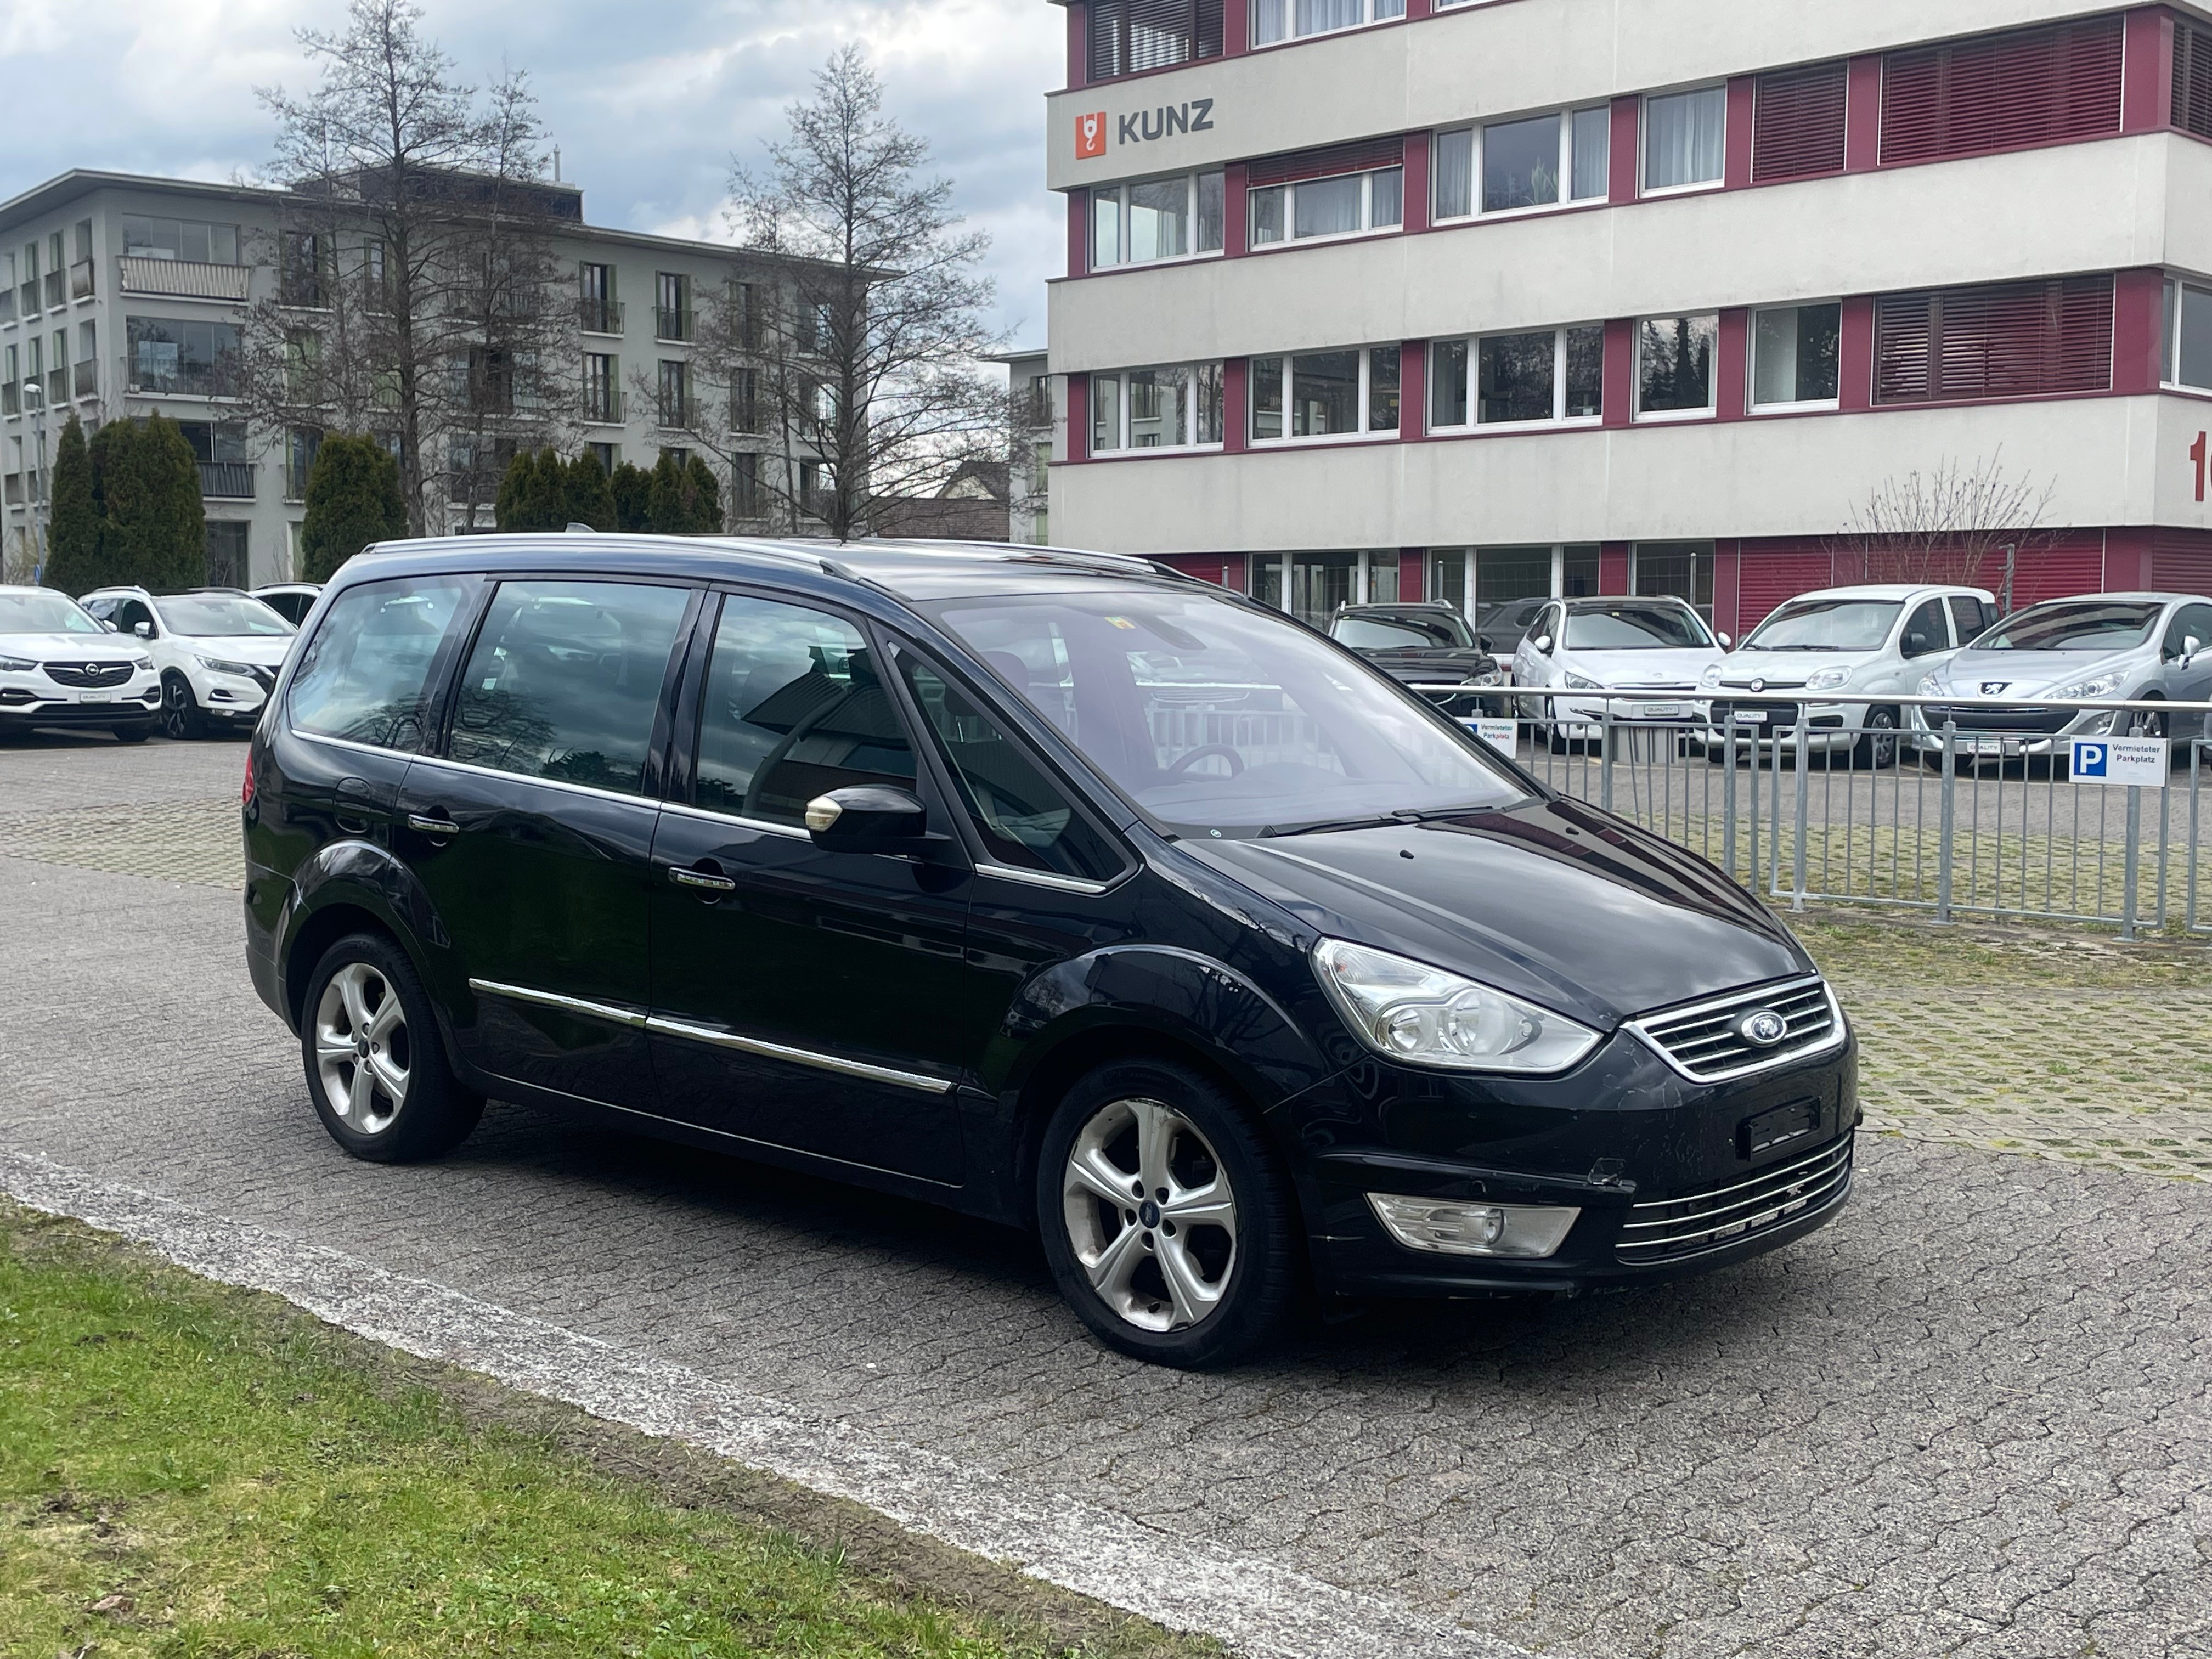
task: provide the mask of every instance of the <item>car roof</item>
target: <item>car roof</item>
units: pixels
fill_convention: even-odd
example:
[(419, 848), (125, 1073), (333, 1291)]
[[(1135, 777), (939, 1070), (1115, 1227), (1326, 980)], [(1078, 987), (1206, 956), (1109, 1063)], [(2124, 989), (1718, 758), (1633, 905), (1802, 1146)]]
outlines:
[(1375, 602), (1339, 606), (1339, 615), (1348, 615), (1371, 612), (1398, 614), (1425, 611), (1455, 616), (1460, 615), (1457, 607), (1443, 601), (1406, 601)]
[(1994, 604), (1996, 596), (1990, 591), (1966, 584), (1928, 583), (1870, 583), (1833, 586), (1793, 595), (1785, 604), (1809, 599), (1860, 599), (1903, 601), (1923, 595), (1945, 596), (1959, 594), (1970, 595)]
[(2058, 595), (2035, 602), (2035, 606), (2021, 606), (2021, 611), (2052, 604), (2075, 603), (2118, 602), (2165, 605), (2212, 602), (2212, 595), (2145, 591), (2118, 591), (2105, 592)]
[(1580, 608), (1609, 606), (1627, 604), (1673, 604), (1686, 609), (1695, 610), (1689, 601), (1678, 596), (1668, 595), (1611, 595), (1567, 597), (1557, 600), (1570, 608)]

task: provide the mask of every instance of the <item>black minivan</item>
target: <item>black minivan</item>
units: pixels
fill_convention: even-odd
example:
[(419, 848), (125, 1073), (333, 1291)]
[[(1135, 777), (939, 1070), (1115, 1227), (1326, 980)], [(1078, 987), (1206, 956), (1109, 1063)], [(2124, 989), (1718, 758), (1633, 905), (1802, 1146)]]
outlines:
[(1856, 1109), (1855, 1043), (1832, 994), (1786, 929), (1720, 872), (1680, 848), (1549, 789), (1358, 655), (1273, 610), (1135, 559), (986, 545), (672, 539), (575, 533), (390, 544), (351, 561), (316, 604), (251, 746), (244, 805), (248, 958), (258, 993), (297, 1033), (314, 1108), (348, 1152), (384, 1162), (435, 1157), (471, 1133), (487, 1096), (576, 1113), (1036, 1229), (1067, 1301), (1114, 1347), (1176, 1365), (1225, 1362), (1272, 1334), (1308, 1286), (1322, 1297), (1568, 1294), (1704, 1270), (1778, 1247), (1831, 1219), (1849, 1195)]

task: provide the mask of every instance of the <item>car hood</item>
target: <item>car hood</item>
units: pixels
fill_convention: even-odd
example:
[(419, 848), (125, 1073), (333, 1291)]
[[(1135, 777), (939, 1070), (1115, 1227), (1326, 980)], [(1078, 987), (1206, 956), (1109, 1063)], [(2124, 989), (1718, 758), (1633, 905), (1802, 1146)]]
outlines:
[(0, 634), (0, 654), (50, 660), (127, 661), (144, 653), (143, 642), (110, 634), (35, 633), (32, 634)]
[(1603, 1030), (1651, 1009), (1812, 971), (1812, 963), (1778, 921), (1715, 868), (1682, 849), (1578, 801), (1554, 798), (1415, 826), (1393, 826), (1273, 839), (1180, 843), (1185, 849), (1326, 934), (1388, 950), (1476, 978)]
[(1407, 648), (1365, 651), (1359, 653), (1376, 667), (1402, 681), (1413, 683), (1455, 683), (1498, 671), (1498, 663), (1492, 655), (1475, 649), (1449, 648)]
[[(2078, 652), (1967, 649), (1957, 653), (1940, 672), (1942, 683), (1961, 696), (2001, 696), (2011, 698), (2034, 696), (2112, 672), (2132, 672), (2142, 666), (2141, 647), (2129, 651), (2100, 656)], [(2002, 682), (2006, 689), (2001, 693), (1983, 694), (1981, 685)]]
[(233, 636), (194, 636), (173, 635), (171, 641), (181, 648), (202, 654), (274, 668), (281, 665), (297, 635), (253, 635)]
[(1855, 669), (1881, 659), (1884, 653), (1879, 650), (1863, 652), (1825, 651), (1737, 652), (1723, 659), (1722, 684), (1742, 689), (1753, 678), (1763, 678), (1770, 684), (1788, 689), (1802, 685), (1814, 673), (1825, 668), (1844, 667)]
[(1720, 651), (1703, 647), (1644, 650), (1563, 651), (1558, 659), (1563, 666), (1603, 686), (1616, 689), (1657, 684), (1697, 686), (1708, 665), (1723, 659)]

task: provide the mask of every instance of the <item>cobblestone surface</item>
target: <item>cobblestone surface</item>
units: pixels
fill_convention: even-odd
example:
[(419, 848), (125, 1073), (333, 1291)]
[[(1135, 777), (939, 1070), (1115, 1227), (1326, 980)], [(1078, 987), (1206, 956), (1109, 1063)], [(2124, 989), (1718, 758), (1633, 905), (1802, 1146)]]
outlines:
[[(1143, 1368), (1097, 1351), (1057, 1304), (1033, 1244), (1008, 1232), (757, 1167), (496, 1107), (457, 1158), (413, 1170), (353, 1164), (326, 1139), (305, 1101), (295, 1048), (246, 985), (233, 893), (0, 858), (0, 1143), (362, 1256), (1008, 1478), (1575, 1659), (1958, 1655), (1966, 1659), (2212, 1655), (2212, 1190), (2119, 1170), (1880, 1136), (1864, 1149), (1860, 1193), (1838, 1223), (1786, 1250), (1712, 1277), (1547, 1309), (1413, 1305), (1314, 1333), (1250, 1370), (1198, 1378)], [(2032, 1058), (2090, 1012), (2128, 1038), (2190, 1024), (2191, 957), (2051, 965), (2048, 946), (1965, 940), (2017, 964), (2002, 1003), (1978, 991), (1958, 1022), (2029, 1010), (1993, 1050), (2020, 1101), (2042, 1105)], [(1920, 1017), (1940, 1001), (1951, 942), (1827, 922), (1826, 957), (1866, 1025), (1880, 1088), (1943, 1074), (1954, 1045)], [(2087, 992), (2133, 978), (2137, 1001), (2094, 1009)]]

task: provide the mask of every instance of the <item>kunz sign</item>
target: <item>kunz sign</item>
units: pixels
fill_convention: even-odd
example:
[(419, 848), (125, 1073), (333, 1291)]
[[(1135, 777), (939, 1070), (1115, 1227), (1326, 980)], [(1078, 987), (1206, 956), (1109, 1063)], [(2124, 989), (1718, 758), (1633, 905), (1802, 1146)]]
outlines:
[[(1114, 141), (1121, 145), (1155, 142), (1171, 136), (1215, 130), (1211, 113), (1215, 100), (1200, 98), (1188, 102), (1121, 115), (1114, 129)], [(1091, 159), (1104, 155), (1108, 147), (1108, 116), (1103, 111), (1077, 115), (1075, 121), (1077, 159)]]

